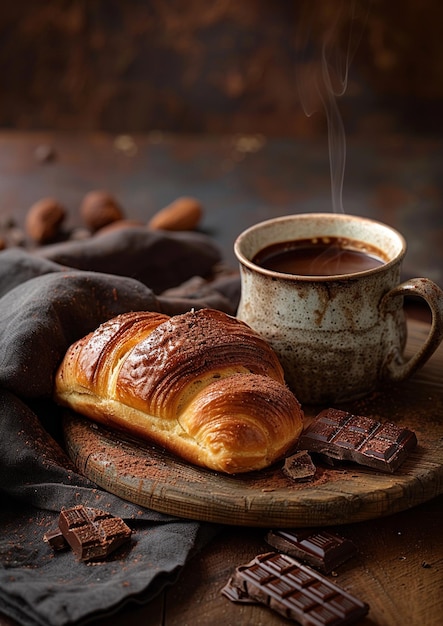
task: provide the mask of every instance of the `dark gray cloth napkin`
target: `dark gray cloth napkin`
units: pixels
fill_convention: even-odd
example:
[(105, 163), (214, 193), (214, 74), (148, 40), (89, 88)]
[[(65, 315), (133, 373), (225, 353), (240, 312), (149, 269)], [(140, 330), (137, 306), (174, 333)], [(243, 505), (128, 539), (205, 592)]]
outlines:
[[(106, 267), (97, 251), (92, 255), (91, 241), (69, 247), (71, 258), (65, 257), (62, 265), (51, 258), (50, 250), (37, 254), (15, 249), (0, 252), (0, 499), (0, 611), (26, 626), (60, 626), (85, 622), (111, 613), (128, 601), (146, 602), (177, 578), (184, 564), (218, 529), (214, 526), (167, 516), (125, 501), (102, 490), (76, 471), (63, 449), (58, 409), (51, 399), (55, 371), (69, 345), (107, 319), (128, 310), (148, 310), (179, 313), (194, 307), (210, 306), (233, 312), (237, 303), (229, 299), (239, 291), (223, 283), (226, 293), (218, 292), (216, 286), (194, 295), (185, 290), (185, 297), (161, 295), (163, 290), (174, 288), (168, 258), (174, 263), (180, 258), (181, 267), (177, 283), (207, 272), (221, 257), (209, 238), (191, 234), (178, 237), (160, 234), (139, 244), (136, 254), (147, 257), (161, 255), (162, 263), (154, 260), (155, 290), (149, 287), (149, 274), (145, 271), (138, 281), (132, 277), (132, 265), (124, 275), (121, 262), (119, 275), (100, 271)], [(131, 544), (97, 565), (78, 562), (71, 551), (55, 553), (43, 539), (44, 533), (56, 526), (60, 509), (77, 504), (96, 507), (123, 518), (134, 531)], [(122, 256), (129, 235), (113, 234), (114, 254)], [(110, 268), (119, 265), (109, 246), (105, 249)], [(90, 256), (88, 265), (83, 255), (85, 248)], [(165, 279), (162, 283), (162, 266)]]

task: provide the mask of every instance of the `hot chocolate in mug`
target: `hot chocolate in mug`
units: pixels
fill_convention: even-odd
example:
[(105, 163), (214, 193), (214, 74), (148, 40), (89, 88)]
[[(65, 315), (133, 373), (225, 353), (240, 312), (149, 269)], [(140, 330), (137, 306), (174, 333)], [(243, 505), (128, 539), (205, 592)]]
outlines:
[[(241, 295), (237, 316), (264, 337), (277, 353), (283, 366), (287, 383), (302, 403), (320, 404), (351, 400), (363, 396), (386, 383), (404, 381), (427, 361), (443, 339), (443, 291), (428, 278), (414, 278), (400, 283), (401, 264), (406, 252), (406, 242), (402, 235), (394, 229), (380, 222), (347, 214), (313, 213), (284, 216), (258, 223), (240, 234), (235, 242), (234, 251), (240, 265)], [(403, 296), (419, 296), (425, 300), (432, 314), (432, 321), (427, 339), (417, 353), (408, 359), (404, 355), (407, 333)]]

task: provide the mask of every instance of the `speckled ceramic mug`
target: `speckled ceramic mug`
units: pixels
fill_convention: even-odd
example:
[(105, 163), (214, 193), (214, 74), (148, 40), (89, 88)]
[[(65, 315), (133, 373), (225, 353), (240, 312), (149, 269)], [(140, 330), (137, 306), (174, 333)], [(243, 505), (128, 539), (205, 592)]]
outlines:
[[(443, 291), (428, 278), (416, 278), (400, 283), (401, 264), (406, 252), (406, 243), (402, 235), (383, 223), (347, 214), (314, 213), (292, 215), (273, 219), (257, 224), (240, 234), (233, 248), (240, 265), (242, 292), (237, 316), (261, 334), (277, 352), (284, 368), (287, 382), (301, 402), (309, 404), (332, 403), (354, 399), (365, 395), (385, 383), (402, 381), (410, 376), (427, 361), (443, 339)], [(366, 246), (377, 249), (384, 262), (378, 267), (360, 272), (327, 276), (296, 275), (267, 270), (253, 262), (258, 252), (270, 245), (280, 242), (320, 238), (343, 238), (355, 241), (364, 250)], [(404, 355), (407, 329), (403, 303), (406, 295), (418, 296), (424, 299), (432, 312), (432, 321), (427, 339), (419, 351), (407, 360)]]

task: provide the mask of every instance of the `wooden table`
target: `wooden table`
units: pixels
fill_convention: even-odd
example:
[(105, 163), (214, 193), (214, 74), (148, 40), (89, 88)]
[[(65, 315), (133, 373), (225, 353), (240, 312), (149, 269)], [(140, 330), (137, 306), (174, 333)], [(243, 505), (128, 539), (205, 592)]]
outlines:
[[(233, 240), (244, 228), (257, 221), (290, 212), (330, 210), (329, 158), (325, 142), (294, 142), (253, 137), (171, 137), (156, 133), (140, 137), (113, 137), (102, 135), (70, 135), (0, 133), (0, 215), (13, 215), (21, 224), (30, 204), (44, 196), (56, 196), (67, 208), (73, 225), (79, 221), (77, 209), (84, 194), (92, 189), (105, 188), (117, 195), (128, 217), (147, 220), (154, 212), (180, 195), (197, 196), (207, 209), (201, 228), (219, 240), (229, 264), (235, 263), (232, 252)], [(342, 526), (334, 529), (353, 540), (359, 549), (357, 560), (339, 567), (335, 581), (369, 603), (372, 610), (361, 624), (384, 626), (410, 625), (438, 626), (443, 616), (443, 499), (442, 495), (410, 510), (379, 519)], [(443, 153), (441, 140), (392, 136), (376, 138), (351, 138), (348, 143), (348, 158), (344, 188), (344, 210), (380, 219), (402, 230), (409, 242), (409, 252), (404, 268), (405, 275), (428, 276), (443, 285)], [(268, 550), (263, 529), (227, 527), (187, 564), (179, 580), (146, 606), (124, 608), (112, 618), (92, 622), (97, 626), (180, 626), (283, 624), (287, 621), (258, 606), (234, 605), (219, 593), (235, 567)], [(55, 149), (55, 160), (43, 163), (35, 157), (35, 149), (46, 144)], [(11, 620), (0, 616), (0, 626), (12, 625)]]
[[(370, 604), (370, 614), (360, 622), (364, 626), (375, 625), (380, 626), (417, 625), (436, 626), (441, 623), (443, 595), (443, 542), (441, 533), (443, 497), (410, 511), (375, 521), (335, 529), (340, 533), (353, 540), (359, 548), (358, 561), (341, 566), (332, 580)], [(247, 528), (228, 528), (202, 552), (187, 564), (178, 582), (148, 606), (123, 611), (112, 620), (97, 621), (94, 626), (154, 626), (167, 625), (182, 626), (257, 625), (275, 626), (291, 623), (261, 607), (232, 604), (219, 593), (237, 565), (248, 562), (256, 555), (270, 550), (263, 538), (263, 531)]]

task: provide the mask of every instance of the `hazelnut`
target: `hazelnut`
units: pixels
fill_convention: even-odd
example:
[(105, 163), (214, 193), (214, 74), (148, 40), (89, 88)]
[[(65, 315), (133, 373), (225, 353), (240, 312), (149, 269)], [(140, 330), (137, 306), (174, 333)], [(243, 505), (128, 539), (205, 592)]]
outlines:
[(132, 219), (122, 219), (120, 220), (116, 220), (112, 223), (108, 224), (97, 231), (96, 234), (97, 235), (105, 234), (113, 231), (126, 229), (129, 228), (146, 228), (144, 222), (138, 220)]
[(80, 206), (80, 215), (87, 227), (94, 232), (107, 225), (113, 222), (125, 218), (122, 209), (113, 196), (108, 191), (96, 190), (86, 194)]
[(175, 231), (186, 230), (192, 230), (196, 228), (202, 217), (203, 213), (203, 209), (201, 203), (196, 199), (192, 197), (178, 197), (175, 201), (158, 211), (151, 219), (148, 224), (148, 228), (154, 230), (171, 230)]
[(40, 244), (48, 243), (56, 238), (59, 234), (61, 230), (61, 225), (66, 216), (66, 210), (55, 198), (43, 198), (32, 205), (28, 211), (25, 221), (25, 230), (29, 237), (34, 241)]
[(56, 157), (56, 155), (54, 147), (48, 144), (40, 144), (35, 148), (34, 155), (36, 160), (41, 163), (48, 163), (54, 161)]

